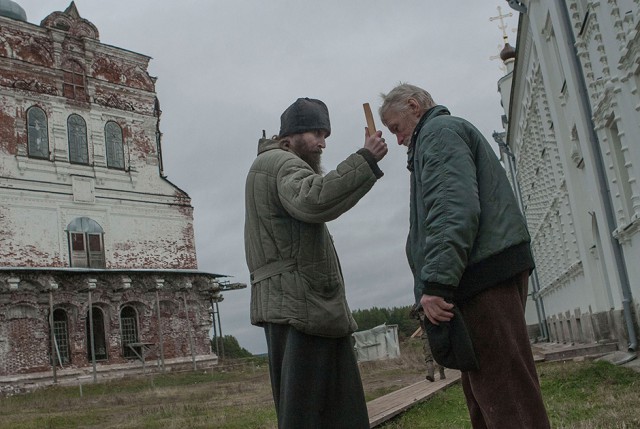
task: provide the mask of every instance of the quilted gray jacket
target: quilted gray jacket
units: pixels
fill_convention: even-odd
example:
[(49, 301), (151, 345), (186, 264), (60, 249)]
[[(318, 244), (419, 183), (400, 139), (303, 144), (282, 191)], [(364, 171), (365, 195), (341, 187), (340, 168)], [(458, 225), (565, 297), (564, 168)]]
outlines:
[(367, 193), (382, 174), (370, 153), (363, 149), (349, 156), (332, 171), (323, 176), (314, 172), (307, 163), (294, 154), (281, 148), (278, 142), (270, 139), (260, 139), (258, 147), (258, 155), (247, 176), (245, 198), (245, 251), (247, 264), (251, 274), (251, 323), (257, 325), (268, 323), (288, 324), (307, 334), (328, 337), (342, 337), (355, 331), (357, 327), (347, 303), (342, 273), (332, 239), (325, 224), (350, 209)]

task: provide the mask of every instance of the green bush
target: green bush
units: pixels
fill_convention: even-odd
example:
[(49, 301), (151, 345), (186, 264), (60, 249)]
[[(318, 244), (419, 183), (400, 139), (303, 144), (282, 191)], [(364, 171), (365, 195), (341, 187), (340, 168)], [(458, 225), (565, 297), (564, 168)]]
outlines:
[(227, 359), (245, 358), (253, 356), (251, 352), (240, 346), (237, 340), (234, 336), (230, 335), (226, 335), (223, 337), (217, 337), (218, 344), (216, 348), (215, 339), (211, 339), (211, 346), (214, 351), (218, 351), (218, 355)]

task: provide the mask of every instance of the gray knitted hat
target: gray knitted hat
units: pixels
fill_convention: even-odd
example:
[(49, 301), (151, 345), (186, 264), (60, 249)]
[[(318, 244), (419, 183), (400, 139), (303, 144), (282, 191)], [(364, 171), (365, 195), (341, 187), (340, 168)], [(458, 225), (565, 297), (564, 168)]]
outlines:
[(304, 98), (298, 98), (295, 102), (284, 111), (281, 116), (281, 125), (279, 137), (284, 137), (289, 135), (303, 133), (309, 131), (321, 129), (326, 131), (328, 137), (331, 131), (329, 116), (327, 107), (324, 102), (316, 99)]

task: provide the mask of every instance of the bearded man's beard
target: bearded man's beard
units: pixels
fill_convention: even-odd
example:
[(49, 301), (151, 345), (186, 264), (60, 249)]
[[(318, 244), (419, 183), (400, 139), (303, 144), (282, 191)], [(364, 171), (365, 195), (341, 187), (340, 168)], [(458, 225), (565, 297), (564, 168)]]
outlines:
[(321, 151), (312, 151), (306, 148), (304, 141), (300, 138), (293, 138), (290, 143), (290, 146), (293, 152), (309, 165), (315, 173), (320, 174), (325, 173), (321, 164)]

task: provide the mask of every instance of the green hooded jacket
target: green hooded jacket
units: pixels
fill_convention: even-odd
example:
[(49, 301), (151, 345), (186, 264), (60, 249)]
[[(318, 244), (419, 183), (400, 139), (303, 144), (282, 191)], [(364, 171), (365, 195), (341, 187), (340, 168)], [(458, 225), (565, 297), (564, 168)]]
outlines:
[(424, 114), (414, 130), (409, 151), (408, 167), (411, 173), (410, 228), (406, 249), (408, 258), (414, 277), (414, 289), (416, 301), (424, 294), (439, 296), (455, 301), (462, 301), (519, 273), (534, 268), (529, 233), (504, 169), (490, 145), (478, 130), (466, 120), (451, 115), (445, 106), (435, 106)]
[(323, 176), (314, 172), (309, 165), (296, 155), (281, 148), (279, 142), (268, 139), (260, 139), (258, 147), (258, 155), (247, 176), (245, 194), (245, 251), (247, 264), (251, 274), (251, 323), (257, 325), (267, 323), (288, 324), (307, 334), (334, 338), (350, 335), (357, 327), (346, 301), (343, 277), (332, 239), (325, 224), (350, 209), (367, 193), (382, 174), (369, 150), (362, 149), (348, 157), (332, 171)]

